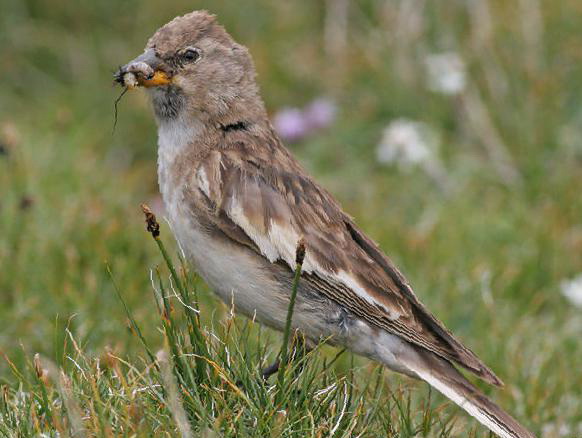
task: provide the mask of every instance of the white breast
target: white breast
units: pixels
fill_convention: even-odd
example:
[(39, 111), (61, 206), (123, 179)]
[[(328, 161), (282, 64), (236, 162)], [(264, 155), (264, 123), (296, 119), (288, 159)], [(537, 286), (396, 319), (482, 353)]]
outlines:
[[(173, 186), (170, 182), (169, 174), (174, 164), (182, 155), (186, 148), (194, 142), (203, 132), (203, 125), (195, 119), (191, 119), (187, 121), (182, 117), (174, 119), (160, 121), (158, 128), (158, 181), (161, 193), (167, 208), (171, 208), (176, 201), (175, 197), (178, 192), (178, 187)], [(170, 209), (167, 213), (171, 214)]]
[(166, 211), (166, 217), (172, 229), (174, 235), (183, 250), (189, 255), (194, 253), (193, 247), (203, 248), (207, 243), (203, 234), (193, 221), (193, 217), (184, 204), (183, 195), (185, 185), (191, 183), (187, 174), (179, 176), (172, 173), (177, 171), (175, 164), (183, 158), (188, 147), (195, 143), (198, 136), (202, 135), (203, 127), (198, 121), (186, 121), (182, 118), (160, 121), (158, 125), (158, 183)]
[(158, 128), (158, 182), (165, 206), (169, 223), (176, 238), (189, 260), (204, 279), (227, 304), (233, 302), (239, 311), (250, 316), (255, 316), (272, 326), (280, 326), (283, 322), (280, 315), (285, 315), (285, 301), (269, 298), (267, 292), (275, 289), (276, 285), (270, 277), (265, 274), (264, 268), (255, 257), (250, 257), (246, 251), (210, 236), (199, 227), (191, 210), (192, 206), (185, 205), (183, 198), (185, 184), (200, 186), (189, 188), (209, 191), (208, 182), (203, 174), (197, 173), (195, 179), (188, 175), (178, 178), (172, 174), (176, 160), (182, 160), (183, 152), (196, 141), (197, 136), (202, 135), (203, 127), (200, 123), (186, 123), (179, 118), (171, 121), (160, 122)]
[(188, 147), (192, 147), (198, 136), (202, 135), (203, 128), (202, 124), (196, 121), (186, 121), (182, 118), (160, 121), (158, 128), (158, 181), (160, 192), (162, 196), (167, 214), (166, 218), (169, 222), (175, 237), (184, 251), (188, 254), (194, 254), (194, 247), (203, 248), (207, 245), (206, 238), (194, 221), (194, 217), (184, 204), (183, 195), (186, 184), (191, 185), (193, 182), (187, 173), (183, 175), (175, 175), (177, 168), (176, 163), (183, 159)]

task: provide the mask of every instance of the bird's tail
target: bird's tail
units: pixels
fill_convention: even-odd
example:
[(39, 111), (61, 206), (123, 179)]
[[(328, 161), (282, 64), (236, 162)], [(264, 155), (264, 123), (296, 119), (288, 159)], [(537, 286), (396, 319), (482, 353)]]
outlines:
[(415, 359), (406, 364), (407, 368), (414, 374), (429, 384), (445, 396), (454, 402), (494, 433), (501, 438), (536, 438), (534, 434), (528, 430), (488, 398), (472, 384), (449, 362), (429, 352), (419, 352)]

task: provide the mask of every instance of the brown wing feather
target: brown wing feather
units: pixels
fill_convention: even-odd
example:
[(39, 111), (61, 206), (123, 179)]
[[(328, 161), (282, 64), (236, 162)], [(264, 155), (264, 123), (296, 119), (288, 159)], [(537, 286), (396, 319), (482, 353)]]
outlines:
[[(308, 177), (300, 166), (283, 147), (276, 144), (256, 145), (257, 139), (236, 142), (236, 147), (225, 147), (219, 152), (215, 151), (198, 166), (211, 180), (204, 194), (215, 226), (230, 237), (274, 261), (283, 259), (292, 270), (295, 243), (300, 236), (305, 238), (312, 263), (304, 274), (305, 279), (315, 285), (322, 294), (344, 306), (356, 315), (376, 326), (399, 336), (471, 371), (489, 383), (499, 385), (503, 384), (487, 366), (457, 340), (420, 302), (403, 276), (372, 240), (360, 231), (329, 194)], [(333, 276), (343, 271), (360, 284), (369, 296), (363, 297), (344, 282)]]

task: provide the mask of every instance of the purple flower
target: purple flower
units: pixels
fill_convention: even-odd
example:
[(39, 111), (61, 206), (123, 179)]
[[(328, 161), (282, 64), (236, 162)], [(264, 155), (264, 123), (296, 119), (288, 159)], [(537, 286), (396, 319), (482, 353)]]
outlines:
[(309, 130), (303, 114), (301, 110), (296, 108), (283, 108), (274, 115), (273, 123), (276, 130), (282, 138), (284, 140), (292, 142), (300, 140), (306, 136)]
[(304, 116), (310, 128), (317, 130), (325, 128), (329, 126), (334, 121), (336, 113), (336, 106), (332, 101), (326, 98), (317, 98), (304, 110)]
[(335, 118), (336, 112), (336, 107), (333, 102), (325, 98), (319, 98), (312, 101), (306, 108), (302, 110), (298, 108), (283, 108), (276, 113), (273, 118), (273, 124), (276, 130), (283, 140), (291, 142), (296, 142), (301, 140), (317, 131), (327, 127), (332, 123)]

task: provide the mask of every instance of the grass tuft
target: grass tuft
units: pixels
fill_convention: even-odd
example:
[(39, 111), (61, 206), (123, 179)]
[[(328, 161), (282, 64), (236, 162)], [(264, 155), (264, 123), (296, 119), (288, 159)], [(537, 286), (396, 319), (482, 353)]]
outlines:
[[(300, 358), (289, 354), (293, 307), (305, 252), (304, 242), (297, 247), (297, 265), (282, 347), (276, 355), (270, 338), (263, 339), (263, 330), (254, 321), (237, 319), (233, 309), (221, 320), (210, 320), (213, 329), (203, 325), (197, 303), (193, 302), (186, 269), (177, 270), (160, 237), (159, 226), (153, 213), (144, 207), (149, 231), (170, 274), (169, 281), (164, 280), (159, 269), (155, 270), (154, 302), (160, 301), (159, 324), (163, 347), (154, 355), (151, 344), (143, 335), (138, 321), (114, 283), (114, 288), (134, 332), (144, 350), (147, 360), (123, 359), (108, 350), (103, 358), (89, 358), (82, 350), (71, 332), (67, 332), (75, 352), (66, 357), (73, 366), (60, 368), (47, 359), (34, 355), (30, 372), (12, 367), (18, 386), (4, 386), (0, 410), (0, 433), (9, 436), (17, 427), (32, 434), (60, 433), (65, 436), (117, 436), (131, 434), (139, 436), (166, 433), (183, 437), (202, 436), (238, 437), (243, 436), (354, 436), (360, 434), (391, 436), (416, 436), (417, 432), (429, 433), (438, 422), (439, 416), (430, 405), (411, 400), (411, 393), (392, 393), (384, 379), (381, 367), (354, 368), (353, 361), (347, 373), (337, 373), (333, 366), (340, 353), (326, 364), (323, 344)], [(281, 364), (275, 385), (262, 378), (260, 366), (276, 356)], [(362, 379), (362, 375), (372, 372), (376, 379)], [(112, 269), (107, 266), (111, 281), (115, 283)]]

